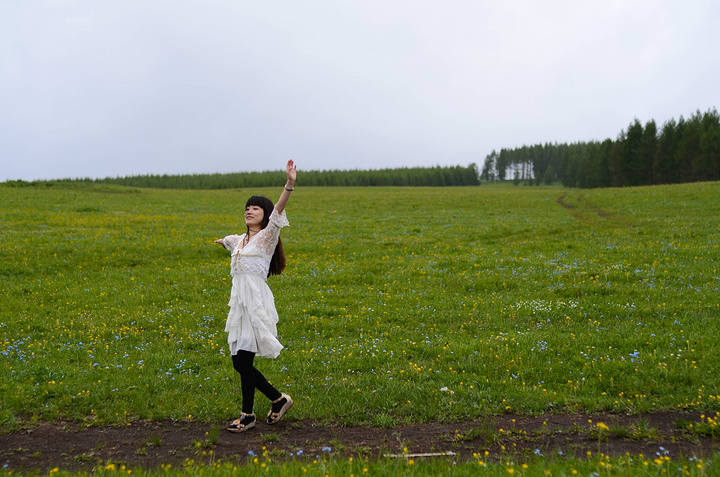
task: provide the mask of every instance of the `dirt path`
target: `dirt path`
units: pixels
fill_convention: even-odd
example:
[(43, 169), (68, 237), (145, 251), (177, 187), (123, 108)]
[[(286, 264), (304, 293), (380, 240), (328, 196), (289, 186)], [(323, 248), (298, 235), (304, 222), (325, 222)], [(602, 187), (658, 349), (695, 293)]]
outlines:
[[(447, 459), (471, 459), (474, 453), (488, 454), (489, 459), (512, 455), (519, 460), (536, 454), (585, 456), (587, 452), (611, 455), (667, 455), (672, 458), (709, 455), (720, 450), (720, 440), (693, 435), (684, 424), (701, 422), (701, 413), (664, 412), (644, 415), (547, 415), (536, 417), (507, 415), (493, 416), (470, 422), (405, 426), (390, 428), (326, 426), (312, 421), (284, 421), (273, 427), (260, 422), (255, 429), (243, 434), (231, 434), (218, 424), (195, 422), (139, 422), (120, 427), (85, 427), (72, 423), (43, 423), (24, 430), (0, 435), (0, 467), (15, 471), (47, 471), (56, 467), (69, 470), (90, 470), (96, 466), (110, 462), (130, 467), (156, 468), (163, 464), (182, 465), (186, 460), (243, 462), (266, 452), (276, 461), (283, 459), (313, 459), (317, 456), (366, 456), (372, 458), (389, 454), (444, 454)], [(598, 424), (602, 422), (608, 429), (598, 434)]]

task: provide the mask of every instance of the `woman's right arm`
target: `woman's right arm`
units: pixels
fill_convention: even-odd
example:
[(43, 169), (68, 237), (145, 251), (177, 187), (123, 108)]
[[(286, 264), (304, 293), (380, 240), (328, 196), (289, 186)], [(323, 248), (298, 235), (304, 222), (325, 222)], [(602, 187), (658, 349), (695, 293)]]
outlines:
[(215, 240), (214, 243), (216, 243), (231, 251), (238, 245), (241, 236), (237, 235), (230, 235), (224, 238)]

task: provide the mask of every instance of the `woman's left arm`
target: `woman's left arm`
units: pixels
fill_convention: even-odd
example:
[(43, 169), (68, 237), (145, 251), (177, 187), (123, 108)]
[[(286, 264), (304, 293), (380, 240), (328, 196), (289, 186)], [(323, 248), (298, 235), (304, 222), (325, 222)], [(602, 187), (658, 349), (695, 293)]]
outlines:
[(286, 167), (287, 181), (284, 189), (274, 208), (278, 213), (282, 213), (288, 201), (296, 180), (296, 167), (293, 160), (291, 158), (287, 163)]

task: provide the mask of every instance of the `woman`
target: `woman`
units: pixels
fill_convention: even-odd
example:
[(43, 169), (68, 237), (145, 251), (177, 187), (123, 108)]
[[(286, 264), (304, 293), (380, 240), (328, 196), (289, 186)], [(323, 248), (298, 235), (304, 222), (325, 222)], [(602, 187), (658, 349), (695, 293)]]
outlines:
[(289, 225), (284, 210), (296, 182), (296, 167), (293, 161), (289, 160), (286, 167), (287, 182), (280, 197), (274, 207), (271, 200), (262, 196), (253, 196), (247, 201), (244, 215), (247, 232), (241, 235), (230, 235), (214, 241), (231, 251), (231, 265), (232, 285), (226, 329), (234, 368), (241, 375), (242, 398), (242, 412), (240, 418), (234, 420), (227, 429), (232, 432), (244, 432), (255, 426), (257, 420), (253, 411), (255, 388), (259, 389), (271, 402), (271, 408), (267, 416), (267, 423), (276, 424), (292, 406), (293, 402), (290, 396), (277, 390), (254, 366), (253, 362), (256, 355), (271, 358), (277, 357), (283, 347), (277, 339), (277, 327), (278, 317), (272, 293), (265, 280), (270, 274), (279, 275), (285, 267), (285, 257), (279, 235), (282, 228)]

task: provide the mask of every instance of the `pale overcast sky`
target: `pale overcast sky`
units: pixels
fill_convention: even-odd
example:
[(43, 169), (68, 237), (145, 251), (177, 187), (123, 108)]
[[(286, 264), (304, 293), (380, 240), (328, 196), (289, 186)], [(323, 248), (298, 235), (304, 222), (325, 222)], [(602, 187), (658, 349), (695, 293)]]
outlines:
[(369, 169), (390, 167), (481, 164), (492, 150), (548, 142), (574, 142), (614, 138), (634, 120), (663, 122), (720, 106), (720, 2), (713, 0), (498, 1), (472, 0), (306, 0), (250, 1), (234, 0), (0, 0), (0, 181), (158, 174), (205, 173), (281, 169), (288, 158), (296, 159), (299, 169)]

